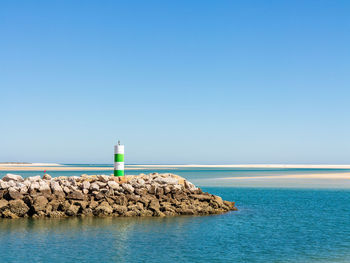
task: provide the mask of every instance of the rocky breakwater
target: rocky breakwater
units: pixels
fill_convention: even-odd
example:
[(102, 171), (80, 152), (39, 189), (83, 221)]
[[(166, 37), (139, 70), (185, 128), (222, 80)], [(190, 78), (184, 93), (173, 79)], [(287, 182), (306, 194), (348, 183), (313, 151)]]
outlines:
[(204, 192), (183, 178), (173, 174), (160, 174), (155, 173), (146, 175), (118, 177), (103, 175), (88, 175), (52, 178), (48, 175), (30, 177), (25, 179), (18, 175), (8, 174), (0, 180), (0, 217), (5, 218), (31, 217), (36, 218), (49, 217), (53, 218), (75, 216), (164, 216), (187, 215), (204, 215), (224, 213), (236, 209), (234, 202), (223, 201), (221, 197)]

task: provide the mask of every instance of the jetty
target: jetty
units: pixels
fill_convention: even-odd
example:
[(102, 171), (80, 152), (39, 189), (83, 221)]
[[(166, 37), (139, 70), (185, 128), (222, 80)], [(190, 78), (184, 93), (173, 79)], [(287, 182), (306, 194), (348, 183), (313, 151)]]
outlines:
[(49, 174), (24, 178), (19, 175), (7, 174), (0, 181), (0, 218), (21, 218), (25, 217), (36, 218), (61, 218), (73, 216), (85, 217), (92, 216), (104, 217), (109, 216), (135, 217), (154, 216), (158, 217), (184, 215), (205, 215), (220, 214), (237, 210), (234, 202), (224, 200), (220, 197), (203, 191), (185, 179), (177, 175), (168, 173), (161, 174), (153, 173), (133, 176), (93, 175), (88, 175), (61, 177), (52, 178)]

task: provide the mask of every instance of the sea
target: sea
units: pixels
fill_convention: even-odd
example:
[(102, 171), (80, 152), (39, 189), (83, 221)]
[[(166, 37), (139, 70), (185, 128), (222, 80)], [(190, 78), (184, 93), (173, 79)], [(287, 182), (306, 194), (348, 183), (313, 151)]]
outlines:
[[(133, 174), (157, 172), (170, 172), (184, 177), (206, 191), (220, 196), (225, 200), (235, 201), (239, 210), (220, 215), (204, 216), (183, 216), (159, 218), (80, 218), (54, 219), (0, 219), (0, 262), (148, 262), (196, 262), (200, 263), (219, 262), (350, 262), (350, 180), (308, 179), (280, 179), (281, 175), (308, 174), (332, 174), (350, 172), (350, 170), (338, 169), (294, 169), (208, 168), (144, 169), (142, 167), (138, 170), (127, 170), (125, 174)], [(105, 171), (51, 171), (51, 176), (69, 176), (85, 174), (109, 174)], [(42, 175), (43, 171), (17, 172), (11, 171), (24, 177)], [(254, 176), (254, 179), (231, 179)], [(6, 171), (0, 171), (0, 177), (6, 174)], [(107, 165), (90, 165), (98, 167), (107, 167)], [(265, 176), (275, 176), (271, 179), (264, 179)]]

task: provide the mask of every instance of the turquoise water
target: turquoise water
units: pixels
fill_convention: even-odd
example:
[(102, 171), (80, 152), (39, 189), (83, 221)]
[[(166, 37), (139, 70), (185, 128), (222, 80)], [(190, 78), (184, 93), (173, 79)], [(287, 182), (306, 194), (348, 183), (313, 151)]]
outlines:
[(176, 172), (203, 186), (204, 190), (222, 196), (225, 200), (236, 200), (239, 211), (221, 215), (201, 217), (145, 218), (95, 218), (45, 219), (35, 220), (25, 219), (0, 221), (0, 262), (350, 262), (350, 190), (337, 188), (318, 188), (316, 184), (307, 188), (267, 188), (253, 184), (254, 187), (231, 187), (224, 184), (218, 187), (205, 187), (209, 174), (216, 179), (226, 174), (227, 176), (247, 174), (258, 176), (265, 173), (275, 175), (289, 173), (305, 173), (305, 171), (233, 170), (205, 170), (180, 170)]

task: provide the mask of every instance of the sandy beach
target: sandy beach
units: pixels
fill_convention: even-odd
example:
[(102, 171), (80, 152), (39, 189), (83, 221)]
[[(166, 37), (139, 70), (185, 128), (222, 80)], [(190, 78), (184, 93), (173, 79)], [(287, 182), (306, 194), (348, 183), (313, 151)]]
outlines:
[(270, 168), (291, 169), (295, 168), (302, 169), (350, 169), (350, 165), (344, 165), (322, 164), (317, 164), (313, 165), (307, 164), (238, 164), (216, 165), (208, 165), (192, 164), (189, 164), (185, 165), (128, 165), (131, 167), (151, 167), (155, 168), (166, 167), (172, 168), (170, 167), (187, 168), (185, 167), (192, 168)]
[[(178, 168), (260, 168), (264, 169), (268, 168), (275, 169), (322, 169), (350, 169), (350, 165), (315, 165), (293, 164), (239, 164), (217, 165), (210, 165), (186, 164), (184, 165), (126, 165), (124, 170), (138, 170), (167, 169), (174, 170)], [(112, 171), (114, 167), (106, 167), (84, 166), (72, 166), (74, 165), (67, 166), (62, 164), (54, 163), (25, 163), (21, 164), (11, 163), (0, 163), (0, 171), (39, 171), (43, 170), (52, 171)], [(236, 179), (240, 177), (235, 177), (232, 179)], [(311, 175), (304, 175), (309, 177)], [(300, 174), (295, 176), (301, 176)]]
[(62, 166), (61, 164), (55, 163), (0, 163), (0, 167), (25, 167), (42, 166)]
[[(46, 170), (47, 171), (113, 171), (114, 167), (88, 167), (58, 166), (57, 167), (51, 166), (0, 166), (0, 171), (42, 171)], [(125, 167), (125, 170), (140, 170), (140, 168), (129, 167)], [(155, 169), (151, 167), (147, 167), (149, 168), (142, 168), (142, 170), (150, 170)], [(163, 168), (168, 170), (169, 169), (174, 170), (177, 168)]]
[(261, 180), (270, 179), (274, 180), (279, 179), (331, 179), (329, 180), (339, 179), (343, 180), (344, 179), (350, 179), (350, 173), (328, 173), (326, 174), (290, 174), (286, 175), (270, 176), (256, 176), (236, 177), (229, 177), (219, 178), (217, 179), (224, 180), (257, 180), (255, 179)]

